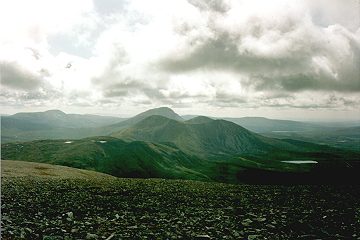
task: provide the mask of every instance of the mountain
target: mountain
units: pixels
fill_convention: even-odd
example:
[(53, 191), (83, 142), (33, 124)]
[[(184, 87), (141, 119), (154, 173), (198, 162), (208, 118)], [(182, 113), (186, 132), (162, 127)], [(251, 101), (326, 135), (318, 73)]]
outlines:
[(128, 128), (112, 134), (112, 136), (129, 140), (135, 140), (155, 142), (169, 142), (173, 143), (185, 152), (189, 154), (195, 154), (200, 156), (204, 156), (230, 153), (259, 152), (264, 151), (265, 146), (262, 142), (258, 140), (258, 136), (239, 126), (233, 123), (222, 120), (213, 120), (205, 118), (198, 118), (183, 122), (178, 121), (161, 116), (153, 115)]
[(279, 138), (281, 139), (288, 138), (303, 141), (310, 142), (327, 145), (340, 148), (347, 149), (354, 151), (360, 152), (360, 126), (355, 127), (333, 128), (326, 128), (319, 130), (310, 131), (302, 132), (276, 132), (264, 133), (264, 135), (275, 138)]
[(93, 115), (67, 114), (58, 110), (52, 110), (41, 112), (18, 113), (7, 117), (1, 117), (2, 123), (1, 128), (2, 132), (1, 136), (2, 142), (27, 141), (46, 139), (62, 139), (66, 138), (75, 139), (79, 139), (87, 137), (108, 135), (119, 130), (135, 124), (148, 116), (157, 115), (180, 121), (184, 120), (171, 109), (166, 107), (162, 107), (160, 108), (150, 109), (133, 117), (128, 119), (124, 119), (113, 117), (109, 117)]
[[(351, 179), (358, 174), (360, 168), (359, 155), (346, 156), (347, 152), (314, 152), (314, 144), (305, 143), (293, 140), (287, 140), (289, 144), (301, 145), (310, 151), (298, 153), (282, 151), (280, 155), (277, 151), (268, 152), (264, 155), (222, 155), (217, 158), (201, 158), (192, 154), (186, 153), (172, 143), (155, 143), (140, 141), (129, 142), (111, 137), (94, 137), (77, 140), (45, 140), (17, 143), (6, 143), (1, 145), (1, 159), (6, 159), (46, 163), (66, 166), (89, 170), (93, 170), (119, 177), (182, 179), (238, 183), (243, 182), (263, 182), (268, 183), (275, 181), (282, 183), (289, 181), (305, 182), (309, 180), (317, 182), (325, 180), (334, 179), (335, 175)], [(316, 160), (319, 164), (294, 164), (282, 161), (303, 159)], [(353, 161), (346, 161), (352, 157)]]
[(284, 132), (282, 131), (291, 132), (298, 132), (318, 130), (325, 127), (315, 124), (296, 121), (286, 120), (270, 119), (262, 117), (244, 117), (242, 118), (222, 118), (225, 120), (233, 122), (245, 128), (258, 133), (277, 132)]
[(30, 126), (36, 124), (46, 126), (52, 128), (81, 128), (98, 127), (107, 125), (115, 123), (124, 120), (116, 117), (104, 116), (93, 115), (87, 114), (67, 114), (59, 110), (49, 110), (44, 112), (29, 112), (17, 113), (10, 116), (2, 117), (2, 120), (5, 121), (5, 124), (13, 124), (10, 126), (25, 130), (33, 130), (33, 128), (29, 128), (22, 123), (30, 124)]
[(201, 116), (199, 115), (181, 115), (181, 117), (185, 120), (189, 120), (196, 117)]
[(148, 117), (153, 115), (157, 115), (165, 117), (171, 119), (179, 121), (183, 121), (183, 118), (176, 113), (171, 109), (167, 107), (160, 107), (158, 108), (150, 109), (135, 116), (126, 121), (127, 122), (136, 123)]
[[(18, 143), (6, 143), (1, 145), (2, 159), (30, 161), (55, 164), (90, 170), (98, 171), (120, 177), (196, 179), (197, 180), (229, 182), (234, 183), (257, 179), (262, 179), (261, 176), (271, 176), (281, 179), (284, 173), (288, 174), (299, 173), (309, 173), (316, 179), (331, 171), (341, 171), (343, 175), (352, 174), (360, 168), (359, 154), (353, 152), (296, 140), (288, 139), (281, 140), (262, 136), (252, 132), (234, 123), (223, 120), (215, 120), (205, 117), (197, 117), (187, 121), (178, 121), (157, 115), (152, 115), (136, 123), (113, 134), (114, 138), (108, 136), (87, 138), (76, 140), (42, 140)], [(317, 164), (294, 164), (293, 161), (309, 161)]]
[(127, 128), (121, 130), (112, 134), (112, 136), (131, 141), (135, 140), (162, 143), (171, 143), (176, 145), (181, 150), (189, 155), (194, 155), (201, 158), (212, 159), (224, 159), (231, 158), (235, 156), (242, 156), (260, 159), (278, 160), (288, 160), (288, 158), (304, 158), (303, 153), (314, 152), (328, 152), (333, 150), (325, 146), (310, 144), (305, 145), (301, 142), (294, 142), (265, 137), (250, 131), (234, 123), (224, 120), (215, 120), (205, 117), (197, 117), (187, 121), (181, 122), (163, 117), (154, 115), (147, 118)]
[(96, 115), (67, 114), (59, 110), (51, 110), (43, 112), (31, 112), (17, 113), (13, 115), (1, 117), (1, 137), (3, 142), (14, 141), (25, 141), (38, 139), (57, 138), (72, 136), (77, 137), (75, 136), (85, 137), (87, 133), (80, 134), (81, 130), (78, 129), (87, 129), (83, 132), (92, 132), (87, 128), (95, 128), (115, 123), (123, 120), (123, 119), (115, 117), (100, 116)]
[(156, 115), (179, 121), (183, 121), (184, 119), (173, 111), (173, 110), (167, 107), (159, 107), (161, 108), (157, 108), (151, 109), (136, 115), (135, 116), (128, 119), (119, 123), (110, 125), (111, 126), (107, 126), (106, 132), (113, 132), (135, 124), (150, 116)]
[(214, 120), (214, 119), (204, 116), (197, 116), (192, 118), (191, 118), (188, 120), (186, 120), (186, 123), (195, 124), (200, 124), (210, 122)]

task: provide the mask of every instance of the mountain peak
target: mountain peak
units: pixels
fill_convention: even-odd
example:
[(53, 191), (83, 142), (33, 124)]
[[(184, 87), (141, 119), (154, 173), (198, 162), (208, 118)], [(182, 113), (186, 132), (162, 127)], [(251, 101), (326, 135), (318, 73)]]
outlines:
[(61, 115), (65, 115), (67, 114), (62, 111), (57, 109), (51, 109), (53, 110), (48, 110), (43, 113), (45, 113), (52, 114)]
[(186, 121), (186, 123), (195, 124), (200, 124), (209, 122), (214, 121), (214, 119), (204, 116), (199, 116), (195, 117)]
[[(140, 114), (149, 113), (169, 113), (178, 115), (170, 108), (168, 107), (160, 107), (156, 108), (150, 109)], [(161, 115), (159, 114), (153, 114), (156, 115)]]
[(170, 108), (166, 107), (160, 107), (158, 108), (150, 109), (135, 116), (133, 119), (136, 119), (137, 122), (145, 118), (153, 115), (157, 115), (165, 117), (171, 119), (179, 121), (183, 121), (183, 119), (176, 113)]

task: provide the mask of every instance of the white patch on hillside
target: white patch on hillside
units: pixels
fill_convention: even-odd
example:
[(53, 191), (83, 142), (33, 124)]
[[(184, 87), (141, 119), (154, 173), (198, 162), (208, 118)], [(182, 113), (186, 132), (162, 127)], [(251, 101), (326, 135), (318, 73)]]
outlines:
[(317, 161), (307, 160), (297, 160), (293, 161), (281, 161), (285, 163), (300, 164), (305, 164), (312, 163), (310, 164), (315, 164), (319, 163)]

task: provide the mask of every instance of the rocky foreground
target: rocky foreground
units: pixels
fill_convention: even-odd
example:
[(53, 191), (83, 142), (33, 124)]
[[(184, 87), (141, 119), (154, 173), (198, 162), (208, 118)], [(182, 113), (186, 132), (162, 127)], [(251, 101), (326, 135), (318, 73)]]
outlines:
[(2, 161), (1, 201), (1, 221), (2, 239), (360, 239), (360, 186), (316, 186), (240, 185), (174, 180), (148, 179), (121, 179), (93, 172), (43, 164), (8, 161)]

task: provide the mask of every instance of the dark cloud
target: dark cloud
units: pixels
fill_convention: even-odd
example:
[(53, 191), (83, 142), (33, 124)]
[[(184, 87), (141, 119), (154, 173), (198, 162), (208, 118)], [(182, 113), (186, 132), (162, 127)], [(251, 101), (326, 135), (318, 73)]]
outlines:
[(242, 41), (240, 40), (232, 39), (228, 36), (222, 35), (215, 39), (211, 39), (185, 57), (181, 58), (171, 57), (164, 59), (159, 62), (160, 66), (167, 71), (176, 73), (195, 70), (200, 68), (220, 70), (227, 70), (244, 73), (260, 71), (263, 72), (271, 72), (275, 69), (282, 68), (284, 72), (289, 72), (294, 69), (305, 68), (308, 64), (309, 59), (301, 56), (285, 57), (281, 58), (271, 57), (265, 57), (257, 56), (249, 51), (245, 51), (239, 54), (236, 41)]
[(41, 75), (32, 73), (18, 65), (19, 64), (8, 62), (0, 62), (1, 85), (14, 89), (21, 90), (33, 90), (37, 88), (42, 84), (43, 80)]
[(213, 11), (217, 12), (224, 13), (230, 10), (231, 8), (231, 7), (226, 1), (222, 0), (209, 0), (205, 1), (201, 0), (188, 0), (188, 2), (198, 8), (203, 11)]
[[(295, 24), (290, 25), (283, 29), (283, 36), (278, 41), (288, 41), (286, 49), (279, 49), (279, 51), (284, 51), (286, 54), (278, 54), (276, 50), (265, 55), (260, 54), (253, 49), (244, 47), (244, 39), (241, 35), (235, 36), (228, 33), (220, 33), (211, 38), (198, 40), (203, 43), (191, 49), (191, 43), (189, 43), (189, 52), (180, 56), (170, 56), (159, 61), (160, 68), (172, 74), (176, 74), (185, 72), (189, 72), (200, 69), (207, 70), (216, 70), (225, 71), (249, 75), (251, 77), (247, 80), (241, 83), (245, 86), (254, 86), (258, 90), (281, 90), (288, 91), (319, 90), (341, 91), (356, 92), (360, 91), (360, 40), (355, 38), (351, 33), (345, 31), (340, 26), (332, 30), (333, 38), (339, 39), (329, 39), (330, 46), (322, 45), (323, 41), (319, 41), (314, 43), (314, 39), (292, 39), (288, 37), (290, 31), (294, 32), (298, 31), (296, 22)], [(343, 48), (346, 52), (340, 55), (334, 47)], [(259, 34), (258, 38), (261, 38), (263, 30), (258, 30), (255, 34)], [(345, 45), (339, 46), (334, 45), (341, 41)], [(323, 62), (317, 63), (316, 58)]]

